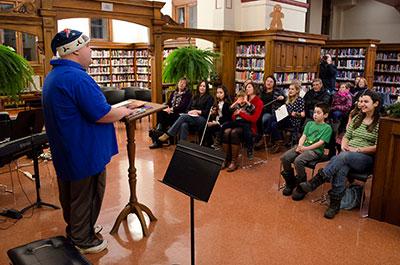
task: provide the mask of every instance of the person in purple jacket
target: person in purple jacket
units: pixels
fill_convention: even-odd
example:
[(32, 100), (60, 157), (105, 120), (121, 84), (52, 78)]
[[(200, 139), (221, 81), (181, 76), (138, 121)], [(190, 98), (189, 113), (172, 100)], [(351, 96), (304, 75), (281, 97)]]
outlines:
[(339, 129), (340, 123), (345, 124), (346, 117), (348, 117), (348, 115), (352, 107), (352, 97), (350, 92), (351, 84), (349, 83), (342, 83), (339, 88), (339, 91), (333, 95), (333, 98), (331, 108), (331, 116), (333, 128), (336, 135), (337, 135)]

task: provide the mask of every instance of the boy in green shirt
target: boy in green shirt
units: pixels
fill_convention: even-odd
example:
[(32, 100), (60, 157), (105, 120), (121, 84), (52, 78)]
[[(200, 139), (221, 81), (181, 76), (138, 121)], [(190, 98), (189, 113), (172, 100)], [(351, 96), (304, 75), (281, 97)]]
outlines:
[[(292, 200), (302, 200), (306, 194), (298, 184), (304, 181), (306, 181), (307, 177), (305, 169), (305, 165), (309, 162), (319, 159), (323, 155), (325, 143), (329, 143), (332, 132), (331, 126), (325, 123), (325, 119), (328, 117), (329, 111), (329, 105), (321, 102), (315, 105), (313, 116), (314, 120), (307, 123), (297, 146), (289, 150), (283, 155), (281, 157), (281, 161), (283, 169), (281, 174), (285, 180), (286, 185), (282, 192), (284, 196), (288, 196), (292, 195)], [(297, 178), (294, 174), (294, 170), (291, 164), (293, 163), (297, 174)]]

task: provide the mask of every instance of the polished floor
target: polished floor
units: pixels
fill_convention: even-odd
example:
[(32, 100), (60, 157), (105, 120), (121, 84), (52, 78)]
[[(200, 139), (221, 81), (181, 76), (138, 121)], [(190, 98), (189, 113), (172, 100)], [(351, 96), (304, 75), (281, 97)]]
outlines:
[[(196, 264), (208, 265), (301, 264), (400, 264), (400, 227), (367, 218), (361, 218), (358, 211), (342, 211), (331, 221), (322, 217), (326, 206), (311, 203), (311, 199), (316, 198), (320, 193), (312, 194), (300, 202), (295, 202), (277, 192), (277, 175), (279, 171), (279, 154), (268, 156), (268, 162), (248, 169), (241, 169), (233, 173), (221, 172), (211, 197), (208, 203), (195, 201)], [(149, 224), (150, 233), (149, 237), (143, 237), (136, 216), (128, 215), (128, 222), (123, 222), (115, 236), (109, 234), (117, 216), (129, 200), (129, 191), (127, 177), (128, 166), (124, 125), (119, 122), (116, 127), (120, 151), (107, 167), (108, 172), (106, 193), (101, 213), (98, 222), (104, 226), (103, 235), (109, 242), (108, 250), (99, 254), (86, 255), (95, 264), (171, 265), (176, 264), (185, 265), (190, 264), (190, 239), (189, 198), (159, 182), (163, 177), (174, 150), (173, 146), (156, 150), (149, 150), (148, 126), (147, 119), (137, 125), (136, 141), (137, 194), (139, 201), (149, 207), (159, 220)], [(0, 264), (8, 264), (6, 250), (35, 240), (64, 234), (64, 226), (61, 210), (42, 208), (26, 212), (24, 218), (15, 223), (0, 217)], [(31, 202), (35, 199), (34, 183), (20, 173), (19, 179), (14, 173), (13, 179), (15, 190), (14, 195), (0, 191), (0, 208), (8, 208), (21, 209), (29, 204), (24, 191)], [(51, 162), (45, 162), (40, 165), (42, 185), (41, 193), (43, 201), (59, 204), (55, 177)], [(0, 177), (0, 183), (11, 187), (10, 175), (3, 173)], [(265, 158), (265, 153), (258, 151), (255, 155)], [(1, 172), (6, 171), (8, 167), (2, 167)], [(23, 170), (33, 171), (28, 167)], [(20, 163), (27, 162), (22, 159)]]

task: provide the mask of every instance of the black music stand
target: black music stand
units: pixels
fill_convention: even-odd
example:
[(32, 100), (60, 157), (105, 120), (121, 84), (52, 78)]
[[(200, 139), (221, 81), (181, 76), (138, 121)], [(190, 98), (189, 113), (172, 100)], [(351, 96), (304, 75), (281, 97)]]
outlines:
[[(43, 113), (42, 109), (37, 109), (35, 110), (27, 111), (27, 117), (28, 123), (30, 127), (29, 130), (31, 133), (31, 139), (32, 157), (34, 169), (34, 174), (36, 193), (37, 197), (35, 202), (21, 210), (21, 214), (24, 214), (28, 209), (36, 207), (37, 208), (42, 208), (42, 206), (46, 206), (55, 209), (60, 209), (60, 207), (42, 201), (40, 195), (40, 184), (39, 165), (38, 158), (42, 150), (42, 145), (34, 143), (34, 133), (39, 133), (42, 131), (44, 124)], [(17, 118), (18, 120), (18, 116), (21, 114), (18, 114)]]
[(223, 152), (215, 150), (184, 141), (180, 141), (177, 146), (162, 182), (167, 185), (189, 196), (190, 198), (190, 212), (191, 234), (191, 264), (195, 265), (195, 253), (194, 230), (194, 199), (208, 202), (210, 196), (220, 171), (222, 164), (225, 159), (225, 155)]

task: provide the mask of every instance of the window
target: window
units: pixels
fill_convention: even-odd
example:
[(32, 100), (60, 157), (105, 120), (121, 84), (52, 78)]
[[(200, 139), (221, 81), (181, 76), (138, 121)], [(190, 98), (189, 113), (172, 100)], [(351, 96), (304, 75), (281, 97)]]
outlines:
[(37, 59), (37, 37), (31, 34), (26, 33), (22, 33), (23, 47), (23, 57), (29, 61), (36, 61)]
[(197, 5), (192, 5), (194, 6), (189, 6), (189, 27), (192, 28), (197, 28)]
[(193, 0), (173, 0), (172, 2), (173, 8), (173, 12), (172, 17), (178, 24), (182, 24), (185, 26), (183, 27), (197, 28), (197, 1)]
[(4, 29), (0, 29), (0, 42), (5, 45), (11, 47), (15, 50), (17, 49), (16, 40), (16, 31), (12, 30)]
[(37, 39), (38, 40), (37, 36), (28, 33), (13, 31), (15, 30), (4, 29), (0, 29), (0, 44), (4, 44), (4, 45), (12, 47), (15, 51), (29, 61), (38, 61)]
[(0, 12), (3, 11), (9, 11), (13, 9), (14, 7), (14, 5), (13, 4), (5, 3), (0, 3)]
[(103, 19), (99, 18), (101, 19), (90, 19), (90, 34), (91, 38), (96, 39), (110, 40), (109, 39), (109, 32), (108, 19)]
[(177, 9), (178, 17), (177, 22), (180, 24), (185, 24), (185, 9), (184, 7), (180, 7)]

